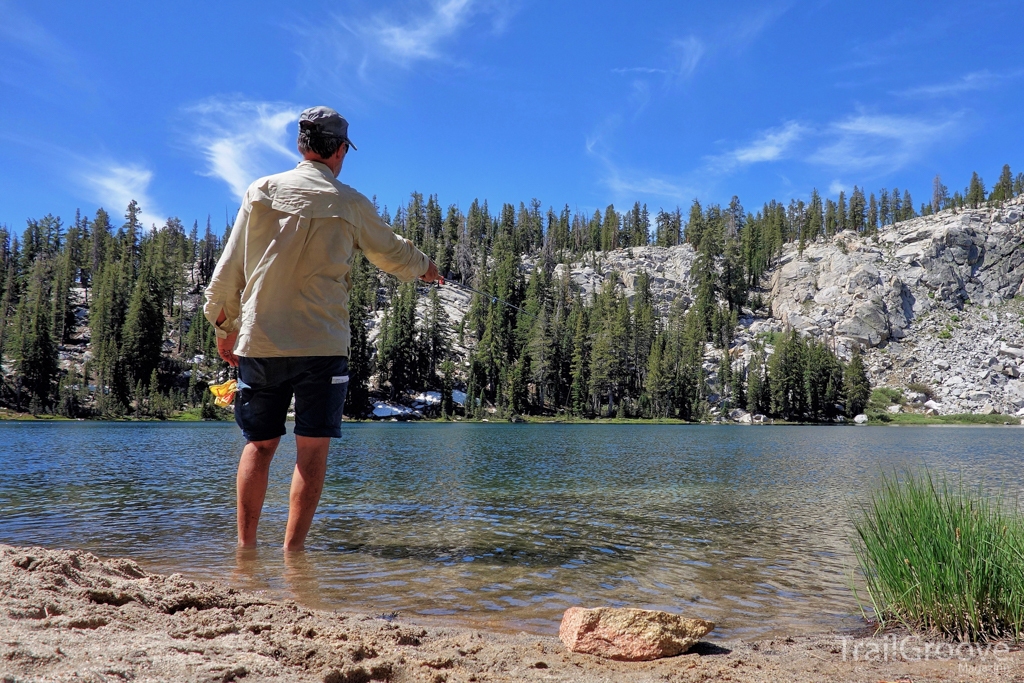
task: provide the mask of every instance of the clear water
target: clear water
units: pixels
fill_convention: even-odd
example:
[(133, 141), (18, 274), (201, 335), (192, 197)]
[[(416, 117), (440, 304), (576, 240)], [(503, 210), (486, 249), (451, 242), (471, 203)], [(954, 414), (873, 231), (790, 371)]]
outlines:
[(727, 427), (631, 425), (350, 424), (332, 447), (325, 491), (304, 554), (286, 557), (281, 550), (295, 442), (286, 436), (274, 463), (256, 551), (235, 551), (234, 474), (243, 440), (233, 424), (0, 423), (0, 543), (84, 548), (102, 556), (131, 556), (153, 571), (182, 573), (195, 579), (217, 579), (321, 608), (445, 617), (446, 621), (491, 628), (553, 634), (566, 607), (612, 605), (663, 609), (715, 620), (719, 638), (854, 628), (863, 623), (851, 586), (855, 583), (851, 515), (884, 470), (926, 464), (936, 471), (1016, 495), (1024, 492), (1021, 462), (1024, 428)]

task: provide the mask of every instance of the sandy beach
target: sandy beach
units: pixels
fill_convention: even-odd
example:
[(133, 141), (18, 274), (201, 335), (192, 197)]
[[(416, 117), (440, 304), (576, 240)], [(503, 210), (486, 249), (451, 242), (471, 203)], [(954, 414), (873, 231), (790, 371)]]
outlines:
[(863, 681), (1024, 681), (1024, 653), (1006, 644), (964, 647), (894, 634), (880, 636), (831, 633), (766, 641), (704, 641), (685, 655), (644, 663), (616, 662), (568, 652), (556, 638), (523, 633), (508, 634), (422, 623), (396, 616), (321, 611), (212, 583), (150, 573), (128, 558), (102, 560), (84, 551), (0, 546), (0, 681), (7, 683), (35, 681), (313, 681), (327, 683), (359, 683), (369, 681), (580, 681), (586, 683), (612, 681), (793, 681)]

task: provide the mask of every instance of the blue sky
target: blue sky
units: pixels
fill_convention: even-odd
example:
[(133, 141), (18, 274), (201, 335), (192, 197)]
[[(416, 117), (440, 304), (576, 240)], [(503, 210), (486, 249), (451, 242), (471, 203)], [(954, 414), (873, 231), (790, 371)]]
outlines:
[(55, 213), (70, 221), (77, 207), (90, 216), (100, 205), (119, 218), (130, 198), (140, 201), (147, 224), (161, 224), (170, 215), (222, 228), (251, 179), (293, 166), (296, 117), (305, 106), (328, 104), (346, 115), (358, 151), (349, 153), (341, 179), (393, 209), (413, 191), (438, 194), (443, 206), (487, 199), (493, 209), (537, 197), (543, 204), (589, 211), (614, 203), (621, 210), (640, 200), (652, 208), (686, 206), (694, 198), (726, 204), (734, 193), (752, 211), (769, 199), (807, 198), (813, 186), (832, 196), (853, 186), (910, 188), (917, 204), (926, 199), (935, 173), (953, 190), (964, 186), (975, 169), (991, 187), (1004, 163), (1024, 172), (1024, 41), (1019, 40), (1024, 10), (1022, 2), (555, 2), (484, 0), (421, 0), (397, 2), (32, 2), (0, 0), (0, 222), (21, 233), (25, 219)]

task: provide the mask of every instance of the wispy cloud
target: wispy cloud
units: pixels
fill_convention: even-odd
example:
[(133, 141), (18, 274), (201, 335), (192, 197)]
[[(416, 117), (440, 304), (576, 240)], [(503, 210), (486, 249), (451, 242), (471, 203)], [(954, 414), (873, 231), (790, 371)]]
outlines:
[(603, 135), (599, 134), (586, 139), (586, 147), (587, 153), (599, 161), (605, 169), (600, 182), (610, 190), (615, 201), (634, 201), (639, 197), (647, 197), (668, 199), (676, 203), (683, 203), (698, 193), (680, 179), (662, 176), (642, 170), (622, 167), (611, 159), (603, 145)]
[(294, 148), (295, 130), (289, 135), (290, 124), (297, 120), (302, 108), (288, 103), (252, 101), (235, 97), (231, 98), (211, 98), (187, 108), (186, 113), (191, 119), (194, 127), (189, 140), (206, 160), (207, 167), (203, 174), (223, 180), (239, 200), (251, 182), (263, 175), (282, 170), (282, 165), (288, 162), (296, 162), (299, 158)]
[[(0, 70), (0, 82), (38, 90), (40, 80), (52, 81), (56, 80), (64, 84), (87, 90), (92, 88), (90, 80), (82, 71), (80, 58), (69, 50), (64, 42), (19, 9), (10, 0), (0, 0), (0, 60), (4, 62)], [(44, 80), (40, 75), (40, 70), (46, 75)]]
[(409, 18), (403, 21), (395, 21), (382, 15), (376, 16), (362, 32), (377, 42), (382, 48), (381, 54), (405, 66), (414, 61), (424, 59), (436, 59), (440, 56), (439, 45), (459, 31), (468, 21), (474, 6), (473, 0), (443, 0), (439, 2), (434, 2), (427, 13)]
[(987, 90), (995, 87), (1007, 81), (1024, 75), (1024, 71), (1019, 70), (1009, 73), (993, 73), (987, 70), (970, 73), (956, 80), (910, 88), (898, 94), (907, 97), (939, 97), (955, 95), (967, 92)]
[(679, 79), (687, 79), (693, 74), (706, 51), (706, 47), (703, 41), (692, 34), (682, 39), (674, 41), (672, 48), (677, 58), (675, 70), (670, 74)]
[(732, 170), (738, 167), (752, 164), (779, 160), (787, 156), (792, 146), (809, 132), (808, 128), (794, 121), (790, 121), (777, 128), (771, 129), (763, 132), (751, 143), (732, 150), (724, 154), (709, 158), (709, 165), (714, 169), (720, 172)]
[(110, 161), (85, 167), (88, 169), (81, 173), (78, 179), (84, 186), (94, 201), (106, 209), (116, 224), (118, 220), (133, 199), (140, 205), (140, 221), (147, 229), (164, 224), (167, 216), (161, 213), (149, 193), (149, 187), (153, 177), (153, 172), (144, 166), (138, 164)]
[[(505, 0), (430, 0), (401, 15), (388, 10), (365, 16), (337, 15), (325, 25), (291, 27), (301, 40), (297, 53), (304, 65), (302, 81), (318, 83), (321, 87), (327, 82), (346, 97), (377, 93), (383, 90), (381, 75), (391, 69), (407, 70), (425, 62), (440, 62), (455, 65), (460, 63), (457, 57), (457, 38), (470, 28), (485, 24), (492, 33), (501, 33), (517, 9), (517, 3)], [(358, 84), (352, 84), (353, 73), (357, 78)]]
[(961, 115), (953, 115), (945, 118), (927, 119), (909, 116), (859, 114), (833, 123), (822, 133), (826, 141), (807, 158), (812, 163), (849, 171), (871, 171), (884, 173), (898, 170), (919, 157), (926, 149), (953, 131)]
[(612, 73), (657, 76), (665, 77), (669, 85), (682, 83), (692, 77), (702, 62), (715, 52), (744, 51), (756, 38), (788, 10), (792, 3), (788, 1), (768, 4), (759, 11), (737, 17), (723, 28), (713, 32), (709, 37), (703, 38), (693, 33), (669, 42), (664, 58), (665, 64), (658, 66), (621, 67), (612, 69)]
[(707, 44), (695, 35), (691, 34), (683, 38), (673, 40), (669, 46), (665, 57), (666, 65), (661, 67), (642, 66), (632, 67), (622, 67), (611, 69), (612, 73), (623, 75), (628, 74), (638, 76), (660, 76), (664, 78), (666, 85), (678, 84), (692, 77), (707, 50)]

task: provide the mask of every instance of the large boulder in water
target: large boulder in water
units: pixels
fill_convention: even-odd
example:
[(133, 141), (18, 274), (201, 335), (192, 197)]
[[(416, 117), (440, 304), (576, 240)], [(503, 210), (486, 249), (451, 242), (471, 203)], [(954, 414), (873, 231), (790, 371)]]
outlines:
[(627, 661), (645, 661), (683, 654), (715, 627), (714, 623), (658, 611), (629, 608), (603, 608), (587, 609), (573, 606), (564, 613), (558, 636), (569, 651), (595, 655), (609, 659)]

